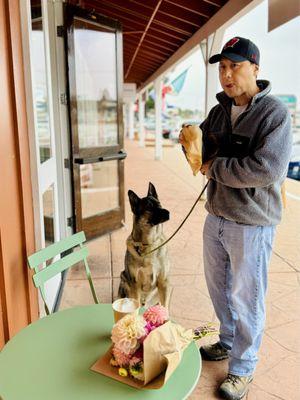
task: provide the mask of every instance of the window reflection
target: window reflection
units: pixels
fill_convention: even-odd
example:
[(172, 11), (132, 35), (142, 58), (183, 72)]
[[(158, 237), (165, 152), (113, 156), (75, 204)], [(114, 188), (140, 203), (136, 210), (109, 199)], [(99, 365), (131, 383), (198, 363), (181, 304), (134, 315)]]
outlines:
[(54, 186), (53, 184), (44, 192), (43, 197), (43, 205), (44, 223), (45, 245), (47, 246), (52, 243), (54, 242)]
[(44, 39), (43, 22), (41, 6), (41, 1), (37, 1), (31, 0), (31, 15), (32, 21), (31, 44), (32, 65), (33, 85), (34, 103), (36, 118), (36, 125), (40, 155), (40, 162), (42, 163), (51, 157), (51, 150), (50, 127), (49, 123), (48, 100), (47, 86), (46, 73), (45, 54)]
[(119, 206), (119, 189), (118, 166), (118, 161), (115, 160), (111, 161), (89, 164), (80, 165), (81, 198), (82, 206), (82, 219), (100, 214), (116, 208)]
[(80, 148), (104, 146), (114, 145), (118, 143), (117, 99), (116, 60), (116, 38), (115, 33), (110, 31), (105, 28), (94, 25), (85, 21), (75, 20), (74, 29), (75, 65), (76, 87), (77, 117), (79, 144)]

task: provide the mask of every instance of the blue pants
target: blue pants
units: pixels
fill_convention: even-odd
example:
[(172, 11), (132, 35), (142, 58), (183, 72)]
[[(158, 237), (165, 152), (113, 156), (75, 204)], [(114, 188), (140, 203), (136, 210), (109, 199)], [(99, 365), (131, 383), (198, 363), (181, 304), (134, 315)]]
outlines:
[(265, 295), (267, 287), (267, 273), (272, 247), (273, 238), (275, 233), (275, 226), (256, 226), (240, 224), (218, 217), (209, 214), (206, 219), (203, 234), (203, 249), (205, 275), (208, 288), (215, 312), (220, 322), (220, 343), (229, 350), (229, 373), (241, 376), (253, 375), (258, 359), (257, 354), (261, 343), (265, 321)]

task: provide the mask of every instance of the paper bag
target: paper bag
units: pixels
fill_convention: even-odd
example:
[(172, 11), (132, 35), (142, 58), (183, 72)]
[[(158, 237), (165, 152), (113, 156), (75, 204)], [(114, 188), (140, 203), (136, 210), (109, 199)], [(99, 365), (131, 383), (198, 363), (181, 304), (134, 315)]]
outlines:
[(145, 381), (140, 381), (128, 376), (124, 377), (118, 374), (118, 368), (110, 365), (111, 353), (111, 347), (90, 369), (136, 388), (155, 389), (161, 388), (170, 377), (181, 361), (183, 351), (193, 339), (192, 330), (186, 330), (178, 324), (168, 321), (163, 325), (152, 331), (147, 337), (144, 342), (144, 371)]
[(202, 132), (198, 125), (188, 125), (183, 127), (181, 132), (183, 137), (182, 144), (186, 158), (193, 172), (194, 177), (199, 171), (202, 165)]

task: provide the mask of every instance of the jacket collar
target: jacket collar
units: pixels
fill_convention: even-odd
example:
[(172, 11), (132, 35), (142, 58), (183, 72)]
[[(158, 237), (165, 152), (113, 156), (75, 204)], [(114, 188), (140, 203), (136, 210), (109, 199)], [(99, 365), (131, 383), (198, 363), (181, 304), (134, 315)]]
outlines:
[[(266, 96), (271, 90), (271, 84), (269, 81), (265, 80), (257, 80), (257, 85), (260, 89), (260, 93), (259, 91), (252, 99), (249, 105), (248, 111), (256, 102), (257, 102), (262, 98)], [(230, 115), (232, 103), (232, 99), (226, 95), (224, 91), (217, 93), (216, 97), (219, 102), (226, 110), (229, 114)]]

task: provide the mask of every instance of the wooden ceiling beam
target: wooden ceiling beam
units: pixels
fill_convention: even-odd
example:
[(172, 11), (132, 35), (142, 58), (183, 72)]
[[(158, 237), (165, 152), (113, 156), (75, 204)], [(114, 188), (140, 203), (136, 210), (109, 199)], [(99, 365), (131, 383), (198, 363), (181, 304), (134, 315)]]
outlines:
[(90, 7), (88, 8), (93, 9), (100, 14), (117, 19), (121, 22), (124, 20), (126, 20), (136, 25), (140, 25), (144, 29), (147, 24), (148, 18), (147, 16), (139, 14), (119, 6), (118, 5), (114, 6), (114, 3), (100, 3), (94, 3), (90, 0), (84, 2), (85, 7)]
[(216, 7), (221, 8), (226, 2), (227, 1), (221, 0), (202, 0), (202, 2), (210, 4)]
[(157, 43), (160, 42), (167, 45), (168, 46), (173, 46), (174, 48), (178, 48), (179, 45), (180, 47), (181, 42), (176, 42), (173, 40), (171, 41), (166, 39), (162, 37), (162, 34), (159, 36), (151, 31), (151, 29), (150, 28), (147, 34), (147, 38), (151, 38), (155, 39)]
[[(157, 54), (160, 54), (167, 57), (171, 55), (174, 52), (171, 50), (162, 50), (157, 48), (155, 43), (151, 42), (150, 43), (150, 44), (144, 40), (143, 45), (142, 47), (151, 51), (152, 51)], [(134, 45), (135, 43), (128, 38), (127, 38), (126, 42), (131, 44)]]
[(173, 45), (173, 47), (171, 43), (170, 42), (168, 46), (164, 44), (162, 44), (156, 39), (154, 40), (150, 38), (149, 34), (148, 33), (145, 40), (144, 38), (144, 42), (147, 43), (152, 46), (155, 46), (162, 49), (167, 50), (170, 54), (170, 52), (172, 53), (180, 46), (178, 45)]
[(170, 4), (175, 8), (178, 8), (182, 10), (185, 10), (188, 14), (195, 15), (195, 14), (206, 18), (207, 19), (208, 19), (220, 8), (211, 4), (207, 4), (202, 1), (196, 0), (165, 0), (165, 5)]
[(184, 43), (186, 40), (186, 38), (181, 35), (177, 34), (179, 33), (174, 33), (166, 32), (166, 31), (161, 29), (154, 26), (151, 26), (148, 31), (148, 33), (152, 33), (154, 32), (160, 35), (169, 37), (172, 40), (176, 40), (182, 42), (180, 43)]
[[(183, 8), (178, 8), (176, 3), (177, 2), (173, 1), (168, 4), (167, 5), (166, 0), (164, 0), (159, 9), (157, 15), (167, 16), (190, 25), (198, 27), (204, 23), (211, 16), (204, 13), (200, 14), (199, 13), (195, 15), (194, 13), (183, 11)], [(146, 9), (150, 9), (150, 10), (154, 7), (150, 5), (153, 2), (149, 1), (142, 3), (136, 0), (130, 0), (130, 3), (134, 4), (136, 8), (137, 7), (142, 7)], [(170, 8), (170, 3), (172, 5)], [(200, 15), (200, 20), (199, 18)]]
[(131, 35), (130, 36), (140, 35), (144, 32), (142, 30), (138, 31), (134, 30), (130, 31), (131, 30), (125, 31), (123, 30), (122, 34), (125, 35), (129, 35), (127, 36)]
[(157, 26), (166, 28), (172, 32), (174, 32), (178, 33), (182, 35), (186, 38), (190, 37), (195, 30), (195, 26), (193, 30), (191, 26), (191, 25), (180, 23), (177, 21), (173, 21), (175, 20), (170, 17), (166, 17), (156, 16), (154, 20), (153, 21), (153, 26)]
[(151, 16), (152, 12), (152, 10), (149, 11), (147, 8), (137, 7), (130, 8), (130, 6), (126, 7), (125, 2), (121, 0), (112, 0), (114, 1), (106, 0), (100, 0), (102, 1), (96, 3), (95, 1), (89, 0), (84, 0), (84, 4), (88, 5), (92, 8), (93, 7), (100, 9), (107, 9), (113, 11), (119, 10), (122, 14), (134, 16), (135, 18), (139, 18), (143, 20), (144, 21), (148, 21)]
[[(166, 56), (156, 55), (158, 54), (153, 54), (152, 51), (145, 50), (144, 48), (140, 50), (141, 54), (143, 54), (144, 57), (150, 59), (148, 60), (152, 60), (163, 61), (167, 59), (167, 57)], [(131, 48), (132, 50), (132, 47)]]

